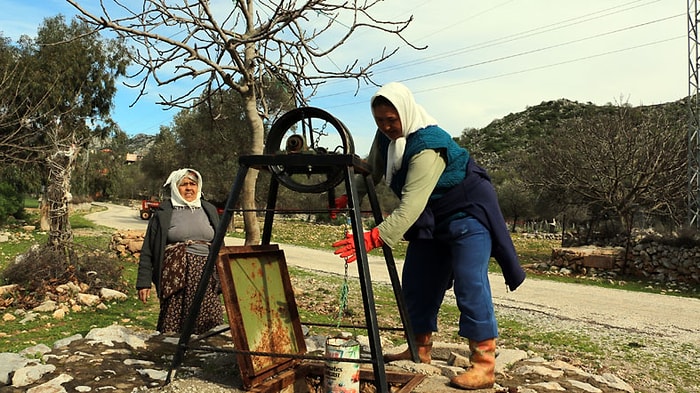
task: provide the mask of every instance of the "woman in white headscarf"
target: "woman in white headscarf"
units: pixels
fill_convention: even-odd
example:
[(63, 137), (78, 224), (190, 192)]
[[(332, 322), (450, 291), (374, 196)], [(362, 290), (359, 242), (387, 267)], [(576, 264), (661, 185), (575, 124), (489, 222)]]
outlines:
[[(409, 241), (402, 276), (402, 291), (421, 363), (431, 363), (432, 333), (437, 330), (437, 316), (446, 291), (453, 285), (460, 313), (459, 335), (468, 339), (471, 352), (471, 368), (451, 379), (451, 384), (462, 389), (490, 388), (495, 382), (495, 352), (498, 333), (488, 277), (489, 256), (494, 256), (501, 266), (507, 286), (513, 290), (521, 284), (525, 277), (497, 202), (497, 197), (486, 172), (475, 163), (467, 150), (459, 146), (415, 100), (409, 89), (400, 83), (392, 82), (381, 87), (371, 100), (371, 110), (378, 129), (368, 159), (375, 184), (383, 179), (400, 199), (399, 206), (379, 225), (363, 234), (366, 251), (385, 245), (392, 247), (403, 238)], [(356, 258), (353, 234), (335, 243), (335, 253), (350, 262)], [(411, 359), (410, 350), (399, 353), (383, 355), (386, 362)], [(346, 207), (347, 197), (342, 196), (334, 203), (337, 208)], [(364, 183), (356, 181), (360, 195), (364, 193)]]
[[(216, 207), (210, 203), (201, 199), (202, 177), (196, 170), (186, 168), (173, 171), (163, 185), (170, 191), (170, 198), (163, 201), (149, 221), (140, 257), (136, 286), (140, 301), (147, 303), (153, 282), (160, 302), (160, 311), (156, 329), (162, 333), (180, 333), (198, 287), (219, 219)], [(193, 334), (201, 334), (223, 323), (223, 312), (218, 293), (218, 283), (212, 275), (195, 323)]]

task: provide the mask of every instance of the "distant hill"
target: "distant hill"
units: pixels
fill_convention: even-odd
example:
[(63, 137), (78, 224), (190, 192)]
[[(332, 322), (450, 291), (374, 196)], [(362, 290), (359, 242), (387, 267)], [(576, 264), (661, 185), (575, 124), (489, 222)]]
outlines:
[(146, 154), (154, 144), (156, 136), (152, 135), (143, 134), (141, 133), (129, 138), (126, 144), (127, 152), (137, 154), (138, 156), (142, 156)]
[[(476, 154), (500, 153), (521, 150), (527, 150), (529, 146), (542, 140), (558, 129), (565, 120), (588, 114), (603, 113), (611, 110), (615, 107), (610, 105), (600, 106), (590, 103), (582, 103), (565, 99), (546, 101), (516, 113), (512, 113), (500, 119), (495, 120), (483, 128), (479, 129), (467, 129), (457, 139), (461, 145), (474, 150)], [(679, 120), (684, 124), (687, 124), (688, 112), (686, 98), (677, 101), (662, 104), (637, 107), (644, 111), (664, 111), (668, 115)]]

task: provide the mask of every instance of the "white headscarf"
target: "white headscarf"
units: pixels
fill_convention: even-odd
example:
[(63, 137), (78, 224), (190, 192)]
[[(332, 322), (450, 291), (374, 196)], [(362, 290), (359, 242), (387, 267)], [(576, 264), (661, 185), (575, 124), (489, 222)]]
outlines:
[(392, 178), (401, 166), (406, 142), (406, 138), (409, 134), (432, 125), (437, 125), (437, 121), (425, 111), (423, 107), (416, 103), (412, 93), (405, 85), (397, 82), (390, 82), (381, 87), (371, 99), (371, 104), (377, 96), (383, 96), (393, 104), (397, 111), (402, 124), (403, 136), (391, 141), (389, 145), (387, 157), (387, 167), (385, 177), (386, 184), (390, 184)]
[[(171, 201), (174, 207), (188, 207), (192, 209), (201, 207), (201, 201), (202, 179), (201, 174), (196, 170), (188, 168), (183, 168), (171, 172), (163, 187), (170, 185)], [(189, 173), (193, 173), (196, 174), (196, 178), (189, 177), (198, 184), (198, 189), (196, 199), (191, 202), (186, 201), (180, 194), (178, 186)]]

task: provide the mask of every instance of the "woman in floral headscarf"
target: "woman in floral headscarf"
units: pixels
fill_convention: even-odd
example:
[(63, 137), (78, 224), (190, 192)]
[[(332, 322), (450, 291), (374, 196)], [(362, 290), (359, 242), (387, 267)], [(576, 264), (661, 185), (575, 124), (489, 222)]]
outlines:
[[(381, 87), (371, 100), (372, 115), (378, 128), (368, 159), (372, 172), (372, 179), (376, 184), (382, 177), (400, 199), (400, 204), (383, 222), (363, 235), (366, 251), (385, 245), (392, 247), (402, 238), (409, 241), (402, 276), (402, 292), (415, 338), (419, 360), (424, 363), (431, 363), (432, 333), (437, 330), (437, 318), (446, 290), (453, 286), (460, 312), (459, 335), (469, 340), (471, 368), (451, 379), (451, 384), (462, 389), (490, 388), (494, 383), (496, 339), (498, 333), (488, 276), (489, 259), (492, 255), (501, 266), (507, 286), (513, 291), (521, 284), (525, 277), (500, 210), (494, 189), (486, 172), (475, 163), (467, 150), (459, 146), (415, 100), (409, 89), (400, 83), (392, 82)], [(333, 245), (340, 256), (348, 261), (355, 260), (355, 241), (351, 234)], [(410, 350), (399, 353), (384, 355), (385, 362), (411, 359)], [(335, 201), (336, 208), (347, 206), (347, 197), (342, 196)], [(364, 182), (356, 181), (360, 194), (364, 193)]]
[[(161, 203), (150, 220), (146, 232), (140, 258), (136, 286), (140, 301), (147, 303), (153, 282), (160, 302), (160, 312), (156, 329), (162, 333), (180, 333), (198, 287), (219, 219), (215, 206), (201, 199), (202, 177), (196, 170), (186, 168), (173, 171), (164, 184), (170, 191), (170, 198)], [(212, 275), (194, 325), (194, 334), (201, 334), (223, 323), (223, 312), (218, 293), (218, 284)]]

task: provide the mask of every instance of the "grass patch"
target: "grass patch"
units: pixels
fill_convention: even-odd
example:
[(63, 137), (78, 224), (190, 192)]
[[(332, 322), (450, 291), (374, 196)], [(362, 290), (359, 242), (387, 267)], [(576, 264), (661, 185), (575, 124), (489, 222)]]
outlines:
[(33, 244), (43, 243), (47, 243), (48, 236), (44, 233), (27, 233), (23, 231), (11, 231), (11, 241), (0, 243), (0, 271), (4, 270), (10, 262), (14, 261), (16, 256), (27, 251)]
[(24, 199), (24, 203), (23, 205), (25, 209), (38, 209), (40, 206), (39, 200), (36, 198), (26, 198)]
[(547, 262), (550, 260), (553, 248), (561, 247), (561, 242), (557, 240), (543, 239), (537, 239), (526, 237), (521, 234), (513, 234), (511, 236), (519, 258), (522, 264), (533, 264)]
[(93, 229), (97, 227), (94, 223), (84, 217), (84, 215), (90, 212), (85, 212), (87, 213), (72, 214), (69, 218), (70, 225), (73, 230), (80, 229)]
[(146, 307), (132, 295), (127, 301), (106, 304), (107, 309), (101, 310), (92, 308), (77, 312), (71, 312), (63, 319), (55, 319), (42, 314), (31, 320), (25, 320), (26, 314), (16, 310), (7, 310), (3, 312), (12, 314), (17, 318), (12, 321), (4, 321), (0, 327), (0, 352), (17, 352), (25, 348), (42, 343), (51, 347), (55, 341), (77, 334), (85, 335), (93, 328), (110, 326), (113, 322), (125, 326), (154, 330), (158, 313), (157, 302), (153, 302), (155, 307)]
[[(145, 305), (138, 301), (134, 286), (138, 265), (133, 259), (115, 259), (111, 262), (118, 264), (117, 269), (121, 269), (121, 282), (116, 284), (117, 288), (127, 294), (128, 300), (120, 302), (105, 303), (106, 309), (83, 307), (81, 311), (70, 310), (64, 319), (56, 319), (44, 313), (31, 317), (29, 311), (10, 307), (0, 307), (0, 314), (7, 316), (0, 326), (0, 352), (15, 352), (40, 343), (50, 346), (57, 340), (76, 334), (84, 335), (94, 328), (108, 326), (115, 323), (134, 328), (155, 329), (159, 308), (157, 299), (152, 299)], [(91, 211), (86, 211), (70, 214), (69, 221), (74, 232), (74, 243), (77, 249), (87, 252), (94, 250), (101, 252), (109, 251), (112, 229), (98, 226), (83, 217)], [(34, 245), (42, 245), (48, 243), (48, 235), (41, 231), (28, 232), (20, 230), (9, 230), (12, 240), (0, 244), (0, 272), (5, 272), (8, 265), (14, 261), (17, 255), (25, 253)], [(31, 211), (29, 221), (38, 221), (38, 215)]]
[(527, 324), (521, 321), (502, 316), (498, 318), (501, 332), (501, 339), (506, 340), (515, 347), (524, 350), (533, 350), (537, 352), (551, 352), (555, 347), (558, 353), (566, 353), (580, 357), (582, 355), (595, 358), (603, 356), (605, 352), (597, 343), (593, 342), (589, 336), (570, 330), (564, 330), (548, 331), (539, 329), (537, 330), (531, 330)]

